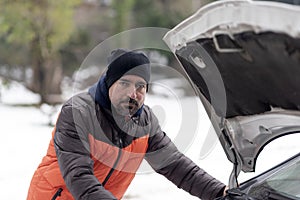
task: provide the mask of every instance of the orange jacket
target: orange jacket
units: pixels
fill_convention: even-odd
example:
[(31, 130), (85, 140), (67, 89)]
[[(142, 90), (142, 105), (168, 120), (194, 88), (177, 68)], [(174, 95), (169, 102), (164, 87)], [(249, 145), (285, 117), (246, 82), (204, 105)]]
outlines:
[[(55, 151), (53, 137), (47, 151), (47, 155), (43, 158), (41, 163), (38, 167), (33, 176), (28, 193), (27, 200), (51, 200), (57, 196), (56, 200), (70, 200), (74, 199), (67, 188), (60, 171)], [(135, 172), (138, 168), (143, 158), (147, 148), (148, 136), (145, 136), (136, 140), (130, 145), (122, 149), (121, 157), (115, 170), (105, 186), (105, 189), (111, 192), (116, 198), (121, 199), (135, 175)], [(100, 160), (116, 160), (117, 158), (119, 149), (103, 142), (97, 140), (90, 135), (89, 137), (90, 143), (93, 148), (91, 148), (91, 155), (96, 155), (92, 158), (94, 162), (94, 173), (100, 183), (103, 181), (111, 169), (112, 168), (100, 162), (95, 156), (103, 157)], [(55, 128), (52, 133), (54, 138)], [(109, 159), (105, 158), (109, 156)]]

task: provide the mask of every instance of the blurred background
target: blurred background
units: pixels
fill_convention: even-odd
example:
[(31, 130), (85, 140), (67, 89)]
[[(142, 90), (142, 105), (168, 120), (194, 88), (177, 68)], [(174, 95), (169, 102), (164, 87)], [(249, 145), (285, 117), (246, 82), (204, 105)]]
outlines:
[[(64, 98), (63, 94), (74, 78), (74, 74), (79, 69), (81, 64), (91, 50), (100, 43), (112, 36), (127, 30), (142, 27), (161, 27), (170, 29), (204, 5), (212, 1), (204, 0), (155, 0), (157, 1), (145, 0), (69, 0), (56, 2), (48, 0), (36, 1), (38, 0), (16, 1), (0, 0), (0, 75), (1, 87), (10, 87), (13, 80), (21, 84), (27, 89), (38, 95), (40, 99), (36, 104), (36, 106), (46, 103), (51, 105), (62, 102)], [(175, 64), (174, 59), (169, 55), (164, 55), (164, 51), (154, 54), (158, 56), (168, 65)], [(90, 76), (84, 83), (83, 88), (95, 82), (99, 77)], [(99, 63), (100, 69), (106, 67), (106, 63)]]

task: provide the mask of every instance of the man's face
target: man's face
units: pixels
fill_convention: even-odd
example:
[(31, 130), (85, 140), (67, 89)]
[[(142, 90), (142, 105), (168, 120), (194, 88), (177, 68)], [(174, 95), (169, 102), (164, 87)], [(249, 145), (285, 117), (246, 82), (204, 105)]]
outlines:
[(145, 98), (147, 85), (144, 79), (138, 76), (134, 75), (124, 75), (112, 85), (109, 89), (109, 97), (111, 101), (112, 104), (116, 110), (118, 114), (125, 116), (131, 116), (135, 114), (139, 108), (143, 105)]

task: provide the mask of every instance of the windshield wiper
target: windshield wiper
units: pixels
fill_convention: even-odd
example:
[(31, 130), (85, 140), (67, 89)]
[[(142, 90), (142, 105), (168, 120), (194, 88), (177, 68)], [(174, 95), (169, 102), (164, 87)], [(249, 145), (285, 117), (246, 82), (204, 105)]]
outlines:
[(288, 196), (284, 194), (270, 188), (263, 187), (265, 188), (262, 190), (261, 194), (265, 199), (267, 196), (267, 199), (272, 200), (299, 200), (299, 198), (291, 196)]

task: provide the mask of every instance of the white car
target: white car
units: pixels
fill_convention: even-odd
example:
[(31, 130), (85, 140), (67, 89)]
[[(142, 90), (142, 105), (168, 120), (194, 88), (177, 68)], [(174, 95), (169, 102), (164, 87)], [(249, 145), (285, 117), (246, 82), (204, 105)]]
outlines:
[(226, 0), (212, 3), (202, 8), (192, 16), (185, 20), (165, 35), (164, 40), (177, 58), (202, 102), (209, 116), (229, 161), (233, 162), (233, 169), (229, 179), (229, 190), (226, 199), (270, 199), (275, 200), (300, 199), (300, 153), (262, 174), (243, 183), (238, 183), (239, 172), (254, 172), (258, 156), (266, 145), (277, 138), (292, 134), (300, 134), (300, 6), (268, 1)]

